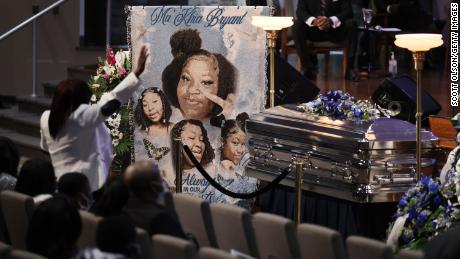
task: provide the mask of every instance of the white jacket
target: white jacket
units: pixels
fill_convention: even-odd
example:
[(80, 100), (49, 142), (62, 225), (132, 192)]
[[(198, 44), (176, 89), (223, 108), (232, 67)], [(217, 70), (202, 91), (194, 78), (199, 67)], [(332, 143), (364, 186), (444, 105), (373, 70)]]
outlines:
[(56, 139), (52, 138), (49, 131), (48, 121), (50, 114), (50, 110), (45, 111), (42, 115), (40, 120), (41, 136), (41, 148), (49, 152), (56, 176), (59, 179), (62, 175), (72, 172), (77, 172), (85, 174), (88, 178), (92, 191), (99, 189), (105, 183), (113, 158), (111, 138), (109, 131), (104, 122), (107, 117), (101, 113), (101, 107), (109, 101), (115, 99), (119, 100), (122, 104), (127, 102), (131, 95), (140, 85), (138, 78), (131, 72), (125, 79), (110, 92), (103, 95), (98, 103), (94, 105), (82, 104), (70, 115), (65, 124), (58, 133)]

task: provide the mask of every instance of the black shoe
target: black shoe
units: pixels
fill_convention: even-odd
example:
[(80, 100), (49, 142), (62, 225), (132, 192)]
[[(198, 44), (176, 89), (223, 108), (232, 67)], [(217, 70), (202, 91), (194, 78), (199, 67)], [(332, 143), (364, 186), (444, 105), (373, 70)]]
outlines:
[(359, 79), (358, 75), (351, 69), (347, 69), (345, 77), (346, 80), (353, 81), (358, 81)]

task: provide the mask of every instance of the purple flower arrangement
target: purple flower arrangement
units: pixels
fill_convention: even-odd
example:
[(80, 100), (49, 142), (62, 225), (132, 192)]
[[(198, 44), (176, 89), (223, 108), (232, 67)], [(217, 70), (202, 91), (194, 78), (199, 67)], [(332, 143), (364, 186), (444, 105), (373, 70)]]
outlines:
[(357, 100), (348, 93), (337, 90), (333, 91), (331, 90), (324, 94), (320, 94), (315, 100), (307, 103), (301, 104), (297, 107), (308, 114), (316, 116), (327, 116), (341, 120), (347, 120), (364, 121), (373, 120), (380, 117), (381, 109), (375, 105), (366, 100)]

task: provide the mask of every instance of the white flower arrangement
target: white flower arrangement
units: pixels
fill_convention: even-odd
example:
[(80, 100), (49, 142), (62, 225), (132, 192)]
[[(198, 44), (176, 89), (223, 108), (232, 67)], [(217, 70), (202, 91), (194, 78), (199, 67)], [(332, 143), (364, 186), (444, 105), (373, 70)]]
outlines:
[[(108, 92), (115, 88), (128, 74), (131, 69), (130, 52), (118, 50), (115, 54), (109, 46), (106, 50), (105, 60), (102, 60), (99, 56), (99, 65), (95, 75), (90, 78), (89, 84), (93, 93), (91, 97), (91, 103), (95, 103), (100, 99), (103, 94)], [(121, 161), (121, 157), (130, 154), (132, 145), (132, 141), (130, 137), (129, 106), (122, 106), (118, 112), (113, 114), (106, 119), (106, 124), (109, 129), (112, 140), (113, 149), (115, 154), (114, 163), (118, 163), (117, 158)]]

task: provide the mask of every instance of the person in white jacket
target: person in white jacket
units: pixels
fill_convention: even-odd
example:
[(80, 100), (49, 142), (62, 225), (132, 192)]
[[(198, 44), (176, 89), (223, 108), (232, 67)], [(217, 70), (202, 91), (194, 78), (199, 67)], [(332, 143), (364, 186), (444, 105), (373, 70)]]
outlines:
[(64, 174), (72, 172), (84, 173), (88, 178), (92, 191), (99, 189), (104, 183), (108, 175), (109, 169), (113, 159), (111, 139), (109, 131), (104, 122), (106, 118), (114, 112), (131, 97), (132, 93), (137, 90), (140, 84), (139, 77), (144, 70), (149, 54), (147, 47), (142, 45), (137, 58), (137, 65), (127, 77), (111, 91), (103, 95), (99, 101), (94, 105), (89, 104), (92, 93), (89, 87), (84, 81), (77, 79), (67, 79), (61, 82), (56, 89), (53, 98), (51, 108), (43, 113), (40, 120), (41, 136), (41, 148), (49, 153), (58, 179)]

